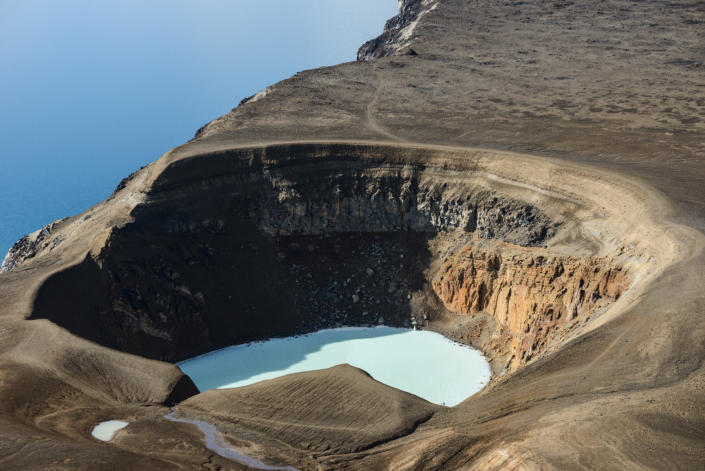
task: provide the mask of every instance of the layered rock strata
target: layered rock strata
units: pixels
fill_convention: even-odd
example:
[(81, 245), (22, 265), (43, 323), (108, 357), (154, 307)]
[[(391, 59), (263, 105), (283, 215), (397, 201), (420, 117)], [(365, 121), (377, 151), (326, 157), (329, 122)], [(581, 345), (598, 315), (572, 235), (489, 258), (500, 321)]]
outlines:
[(500, 240), (523, 246), (542, 245), (546, 239), (553, 236), (555, 226), (536, 207), (484, 192), (471, 195), (463, 185), (437, 181), (422, 182), (417, 179), (395, 175), (381, 177), (337, 175), (329, 178), (300, 182), (273, 180), (272, 191), (249, 194), (235, 203), (241, 214), (250, 218), (264, 233), (274, 236), (300, 234), (304, 235), (349, 232), (392, 232), (401, 231), (430, 232), (458, 230), (477, 233), (482, 238)]
[[(425, 289), (425, 270), (430, 260), (426, 243), (438, 233), (452, 231), (524, 246), (543, 246), (559, 225), (534, 206), (443, 175), (431, 176), (411, 169), (367, 167), (318, 175), (273, 169), (255, 178), (252, 174), (215, 190), (211, 185), (202, 186), (211, 203), (188, 208), (189, 196), (177, 195), (184, 203), (171, 202), (145, 219), (138, 217), (131, 225), (112, 230), (101, 253), (64, 273), (51, 277), (38, 295), (31, 318), (45, 318), (99, 344), (151, 358), (175, 361), (219, 347), (272, 337), (299, 334), (337, 326), (379, 324), (412, 326), (411, 293)], [(20, 255), (14, 262), (24, 263)]]
[(628, 289), (629, 281), (625, 270), (604, 260), (591, 257), (573, 257), (552, 255), (542, 250), (519, 250), (508, 247), (497, 247), (485, 248), (478, 244), (469, 244), (443, 264), (437, 279), (433, 281), (433, 289), (449, 310), (458, 314), (470, 316), (482, 312), (492, 315), (500, 327), (499, 332), (506, 335), (505, 341), (512, 355), (507, 367), (513, 370), (538, 355), (554, 336), (558, 328), (580, 317), (588, 316), (615, 301)]

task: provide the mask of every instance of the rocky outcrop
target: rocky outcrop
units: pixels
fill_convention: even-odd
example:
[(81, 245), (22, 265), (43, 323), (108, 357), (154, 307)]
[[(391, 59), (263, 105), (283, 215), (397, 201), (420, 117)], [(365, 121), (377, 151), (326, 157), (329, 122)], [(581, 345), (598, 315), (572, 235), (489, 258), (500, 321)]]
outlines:
[(626, 271), (603, 260), (590, 257), (580, 258), (550, 255), (541, 250), (521, 251), (507, 247), (486, 249), (471, 243), (442, 265), (439, 276), (433, 283), (434, 290), (448, 309), (457, 314), (468, 315), (485, 312), (493, 316), (501, 327), (500, 331), (506, 335), (505, 341), (513, 356), (510, 366), (511, 370), (536, 356), (554, 335), (557, 328), (581, 316), (587, 316), (617, 300), (629, 286)]
[(348, 232), (393, 232), (398, 231), (431, 232), (460, 230), (466, 232), (473, 232), (484, 239), (497, 239), (523, 246), (542, 245), (545, 240), (553, 235), (554, 227), (545, 215), (530, 205), (504, 198), (498, 198), (487, 192), (471, 195), (459, 185), (439, 182), (423, 183), (414, 178), (392, 177), (371, 177), (362, 175), (351, 177), (342, 176), (298, 183), (274, 181), (272, 191), (248, 195), (236, 203), (239, 212), (250, 219), (265, 233), (275, 236), (295, 234), (309, 235)]
[(18, 266), (25, 261), (35, 257), (39, 251), (46, 249), (51, 250), (60, 244), (61, 240), (59, 237), (51, 237), (54, 230), (67, 218), (65, 218), (47, 225), (38, 231), (23, 237), (17, 242), (13, 246), (8, 252), (4, 260), (0, 266), (0, 273), (6, 272)]
[[(399, 14), (386, 22), (383, 34), (378, 37), (367, 42), (358, 50), (357, 57), (357, 61), (367, 61), (396, 54), (405, 49), (411, 42), (412, 36), (418, 21), (430, 11), (434, 9), (440, 0), (399, 0)], [(408, 54), (415, 55), (416, 53), (409, 49)]]

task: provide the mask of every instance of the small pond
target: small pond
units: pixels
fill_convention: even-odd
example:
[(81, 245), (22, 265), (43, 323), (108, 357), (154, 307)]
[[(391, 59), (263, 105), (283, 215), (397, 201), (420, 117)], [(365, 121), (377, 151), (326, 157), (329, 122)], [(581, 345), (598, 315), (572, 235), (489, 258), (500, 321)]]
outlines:
[(481, 389), (490, 379), (490, 366), (478, 351), (451, 341), (437, 333), (379, 326), (375, 328), (343, 328), (321, 331), (303, 336), (278, 339), (226, 348), (179, 363), (183, 372), (189, 375), (201, 391), (217, 388), (235, 388), (293, 373), (323, 369), (346, 363), (364, 370), (377, 380), (392, 387), (414, 394), (433, 403), (454, 406)]
[(102, 422), (93, 429), (92, 434), (95, 438), (106, 442), (111, 440), (113, 436), (116, 431), (126, 427), (130, 423), (126, 422), (117, 420), (112, 420), (110, 421)]

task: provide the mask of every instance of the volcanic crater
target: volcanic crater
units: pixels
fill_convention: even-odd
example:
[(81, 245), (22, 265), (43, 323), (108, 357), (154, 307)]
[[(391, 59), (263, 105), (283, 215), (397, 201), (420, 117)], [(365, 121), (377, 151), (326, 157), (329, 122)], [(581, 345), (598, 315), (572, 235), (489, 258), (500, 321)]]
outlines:
[[(307, 469), (696, 469), (703, 461), (703, 216), (702, 122), (674, 117), (697, 113), (694, 98), (703, 86), (697, 67), (663, 68), (663, 51), (702, 56), (698, 30), (672, 11), (696, 18), (705, 12), (697, 1), (671, 4), (609, 0), (599, 5), (405, 0), (381, 37), (362, 46), (357, 62), (300, 73), (261, 92), (200, 129), (194, 138), (123, 180), (110, 198), (76, 216), (59, 220), (18, 241), (0, 267), (0, 466), (11, 468), (93, 469), (118, 465), (123, 469), (246, 469), (244, 465), (207, 449), (193, 419), (215, 426), (224, 443), (267, 464)], [(450, 409), (379, 383), (363, 371), (346, 365), (286, 376), (240, 388), (200, 392), (175, 363), (226, 346), (309, 333), (328, 327), (383, 325), (432, 330), (485, 352), (493, 377), (483, 390)], [(96, 424), (113, 419), (130, 423), (107, 444), (90, 436)], [(619, 103), (625, 113), (607, 111)]]
[[(324, 328), (376, 324), (437, 329), (455, 340), (471, 343), (489, 355), (496, 373), (511, 371), (556, 346), (619, 299), (632, 285), (631, 275), (646, 265), (636, 246), (625, 243), (622, 227), (611, 227), (609, 214), (595, 213), (594, 204), (583, 195), (565, 195), (527, 183), (519, 173), (510, 179), (490, 172), (491, 158), (459, 152), (359, 145), (302, 145), (234, 150), (166, 167), (130, 211), (130, 222), (110, 230), (103, 247), (72, 268), (53, 275), (39, 290), (30, 319), (47, 319), (84, 338), (118, 350), (160, 360), (177, 361), (224, 346), (280, 336), (299, 335)], [(64, 241), (78, 225), (100, 222), (99, 210), (88, 219), (67, 219), (47, 228), (53, 240)], [(147, 181), (154, 171), (150, 165), (110, 199), (134, 198), (136, 184)], [(27, 255), (7, 259), (4, 266), (21, 266)], [(54, 248), (47, 242), (31, 254), (33, 259)], [(599, 224), (605, 236), (589, 229)]]
[[(170, 153), (130, 177), (108, 200), (78, 216), (61, 220), (18, 242), (2, 266), (20, 273), (44, 262), (64, 265), (40, 284), (28, 319), (46, 320), (79, 337), (111, 349), (137, 355), (127, 362), (118, 355), (83, 358), (104, 373), (105, 384), (92, 385), (126, 402), (182, 402), (178, 411), (229, 426), (221, 411), (213, 410), (212, 393), (200, 394), (189, 378), (162, 362), (163, 380), (137, 376), (131, 372), (149, 358), (173, 363), (229, 345), (302, 334), (333, 327), (385, 325), (429, 329), (482, 350), (490, 362), (494, 380), (478, 394), (490, 396), (504, 376), (554, 352), (617, 315), (640, 295), (640, 284), (679, 256), (671, 243), (674, 231), (652, 221), (657, 200), (638, 184), (580, 168), (510, 153), (368, 143), (312, 143), (226, 149), (172, 161)], [(297, 436), (293, 442), (263, 426), (251, 426), (265, 437), (277, 436), (302, 457), (314, 449), (331, 455), (346, 452), (343, 443)], [(405, 420), (388, 432), (398, 439), (419, 427), (418, 419)], [(76, 368), (72, 353), (59, 354), (61, 368)], [(381, 439), (372, 432), (370, 439), (348, 451), (361, 452)], [(74, 254), (74, 260), (54, 257), (57, 245)], [(95, 234), (91, 248), (79, 234)], [(144, 397), (156, 388), (161, 399)], [(277, 457), (268, 446), (264, 457)], [(267, 381), (247, 388), (267, 387)], [(275, 415), (274, 422), (291, 423)], [(241, 394), (234, 389), (219, 394)]]

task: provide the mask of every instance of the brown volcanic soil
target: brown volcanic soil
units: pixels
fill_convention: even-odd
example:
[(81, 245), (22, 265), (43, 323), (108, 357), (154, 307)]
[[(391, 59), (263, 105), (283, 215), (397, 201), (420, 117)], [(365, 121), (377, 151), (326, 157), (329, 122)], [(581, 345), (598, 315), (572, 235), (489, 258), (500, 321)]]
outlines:
[[(386, 33), (378, 59), (307, 71), (274, 86), (201, 129), (194, 140), (176, 148), (125, 181), (111, 198), (26, 240), (12, 259), (17, 266), (0, 275), (0, 465), (1, 469), (245, 469), (207, 449), (194, 425), (166, 421), (167, 404), (184, 400), (177, 413), (215, 423), (233, 445), (267, 462), (310, 469), (701, 469), (705, 459), (705, 318), (703, 246), (705, 179), (703, 4), (696, 2), (478, 2), (434, 0), (404, 3), (405, 16), (391, 23), (403, 28)], [(239, 390), (199, 393), (171, 362), (224, 345), (275, 335), (289, 335), (339, 323), (374, 323), (373, 311), (351, 301), (358, 283), (339, 286), (362, 275), (375, 270), (360, 298), (391, 324), (419, 323), (480, 346), (491, 356), (496, 377), (487, 388), (454, 408), (440, 408), (375, 382), (357, 369), (346, 367), (286, 377)], [(431, 288), (445, 262), (479, 239), (518, 251), (548, 250), (554, 257), (596, 258), (624, 268), (632, 285), (603, 310), (562, 323), (536, 357), (501, 375), (513, 351), (490, 348), (502, 333), (493, 312), (467, 318), (446, 310)], [(91, 428), (109, 418), (132, 422), (108, 445), (91, 438)], [(377, 207), (361, 222), (341, 208), (363, 203)], [(413, 231), (408, 220), (428, 208), (435, 223)], [(410, 195), (414, 212), (401, 205), (379, 212), (380, 201), (404, 201)], [(405, 269), (389, 261), (404, 253)], [(318, 288), (321, 298), (305, 296)]]
[[(419, 425), (430, 419), (435, 412), (443, 408), (412, 395), (389, 387), (376, 381), (363, 371), (348, 365), (340, 365), (329, 369), (295, 374), (240, 388), (223, 390), (209, 390), (182, 403), (178, 410), (219, 424), (230, 435), (258, 434), (279, 443), (281, 453), (300, 460), (296, 467), (315, 468), (316, 461), (324, 457), (357, 453), (371, 449), (378, 445), (412, 433)], [(320, 406), (335, 403), (334, 407)]]

